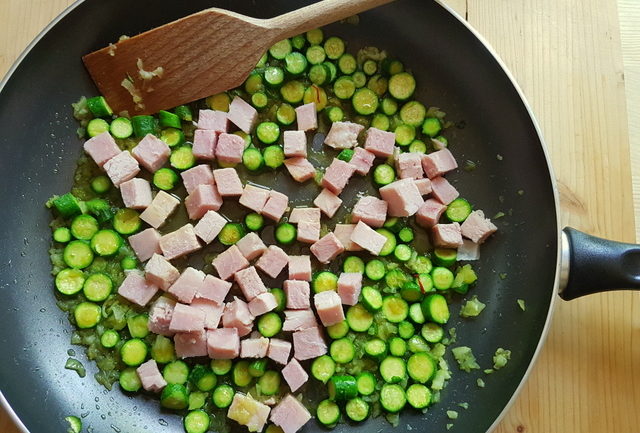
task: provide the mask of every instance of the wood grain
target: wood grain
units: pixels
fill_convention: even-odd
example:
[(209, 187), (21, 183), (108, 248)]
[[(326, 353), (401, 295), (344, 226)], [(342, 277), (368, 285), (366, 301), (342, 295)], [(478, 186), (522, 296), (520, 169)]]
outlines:
[[(512, 70), (532, 105), (545, 135), (561, 190), (563, 223), (614, 239), (630, 241), (634, 239), (634, 217), (632, 199), (640, 216), (640, 13), (637, 0), (619, 0), (619, 12), (615, 0), (529, 0), (522, 2), (503, 0), (447, 0), (449, 4), (487, 38)], [(527, 385), (496, 431), (500, 433), (540, 432), (567, 433), (638, 432), (640, 423), (640, 373), (632, 367), (640, 365), (640, 293), (613, 293), (593, 296), (568, 303), (559, 302), (547, 343)], [(2, 0), (0, 4), (0, 74), (4, 73), (22, 49), (70, 0)], [(6, 416), (0, 413), (0, 432), (17, 433)], [(628, 130), (625, 106), (625, 76), (631, 125)], [(634, 170), (636, 193), (632, 198), (631, 166)], [(622, 45), (626, 54), (624, 66), (621, 51), (620, 28), (623, 36)], [(629, 129), (633, 145), (630, 164)]]

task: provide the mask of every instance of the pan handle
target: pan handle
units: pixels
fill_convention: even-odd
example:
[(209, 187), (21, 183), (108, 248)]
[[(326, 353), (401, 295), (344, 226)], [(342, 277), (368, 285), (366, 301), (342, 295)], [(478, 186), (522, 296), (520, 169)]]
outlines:
[(589, 294), (613, 290), (640, 289), (640, 245), (623, 243), (604, 239), (592, 236), (567, 226), (563, 231), (562, 242), (562, 248), (560, 297), (565, 300), (570, 300)]

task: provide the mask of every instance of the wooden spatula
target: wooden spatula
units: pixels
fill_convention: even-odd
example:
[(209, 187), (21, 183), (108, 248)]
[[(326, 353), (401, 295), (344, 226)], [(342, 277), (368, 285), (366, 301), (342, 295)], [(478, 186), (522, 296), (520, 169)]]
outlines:
[(180, 105), (238, 86), (243, 82), (267, 49), (278, 41), (336, 21), (394, 0), (324, 0), (314, 4), (271, 19), (256, 19), (217, 8), (207, 9), (88, 54), (83, 57), (84, 64), (104, 97), (116, 113), (127, 111), (131, 115), (148, 114)]

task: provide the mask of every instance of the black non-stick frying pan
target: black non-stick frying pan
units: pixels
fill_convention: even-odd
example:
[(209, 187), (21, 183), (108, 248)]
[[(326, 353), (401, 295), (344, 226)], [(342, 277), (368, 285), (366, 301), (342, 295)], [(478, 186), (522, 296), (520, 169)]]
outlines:
[[(437, 404), (425, 414), (402, 413), (400, 422), (420, 431), (444, 431), (447, 410), (467, 401), (470, 409), (462, 412), (450, 432), (485, 432), (495, 424), (522, 384), (543, 341), (558, 286), (570, 282), (562, 296), (570, 298), (607, 287), (620, 288), (637, 284), (635, 275), (624, 272), (638, 262), (638, 250), (619, 244), (607, 244), (575, 232), (568, 232), (575, 242), (562, 244), (557, 212), (557, 196), (540, 133), (530, 110), (508, 72), (469, 27), (437, 2), (402, 0), (362, 15), (359, 25), (333, 24), (330, 31), (345, 38), (353, 49), (372, 44), (397, 55), (418, 78), (418, 99), (442, 108), (456, 124), (448, 134), (457, 159), (477, 161), (476, 171), (460, 172), (448, 176), (470, 201), (490, 215), (503, 210), (509, 215), (498, 222), (499, 232), (483, 247), (478, 269), (481, 280), (473, 292), (488, 304), (486, 310), (474, 321), (460, 320), (455, 305), (451, 325), (457, 327), (458, 343), (472, 347), (481, 366), (490, 367), (492, 354), (500, 346), (513, 351), (507, 369), (491, 376), (483, 390), (475, 385), (480, 374), (458, 372), (454, 361), (449, 362), (456, 373)], [(3, 296), (0, 317), (0, 390), (28, 431), (41, 433), (65, 431), (64, 416), (81, 415), (94, 432), (182, 432), (179, 416), (161, 411), (156, 401), (141, 395), (132, 398), (115, 389), (108, 392), (91, 378), (97, 370), (70, 341), (72, 327), (55, 304), (47, 250), (50, 242), (49, 213), (42, 204), (52, 195), (68, 191), (81, 146), (69, 105), (81, 96), (97, 93), (81, 63), (81, 55), (107, 45), (123, 34), (132, 35), (213, 5), (257, 17), (267, 18), (307, 4), (311, 1), (193, 0), (186, 2), (167, 0), (88, 0), (74, 4), (31, 46), (0, 87), (0, 170), (3, 222), (0, 234), (0, 286)], [(88, 369), (84, 380), (62, 367), (73, 349)], [(338, 426), (336, 433), (353, 429), (374, 433), (389, 426), (383, 419), (373, 419), (359, 426)], [(611, 283), (593, 278), (597, 270), (581, 273), (583, 263), (598, 269)], [(526, 299), (526, 315), (516, 305), (516, 299)], [(304, 427), (305, 432), (319, 430), (313, 422)]]

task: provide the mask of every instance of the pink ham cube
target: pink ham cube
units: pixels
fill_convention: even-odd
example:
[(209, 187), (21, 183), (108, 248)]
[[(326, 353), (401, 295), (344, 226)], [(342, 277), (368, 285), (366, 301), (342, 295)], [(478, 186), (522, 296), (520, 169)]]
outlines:
[(459, 192), (443, 177), (436, 177), (431, 179), (432, 193), (433, 197), (437, 199), (444, 204), (447, 205), (457, 198), (459, 196)]
[(238, 392), (234, 394), (232, 403), (227, 413), (227, 418), (231, 419), (246, 427), (249, 432), (261, 432), (266, 424), (270, 411), (270, 407), (267, 405), (256, 400), (249, 394), (247, 395)]
[(129, 236), (128, 241), (131, 247), (134, 251), (141, 262), (147, 261), (154, 254), (161, 254), (162, 252), (159, 245), (159, 241), (161, 237), (160, 233), (156, 230), (152, 228), (148, 228), (140, 232)]
[(217, 141), (218, 137), (216, 131), (210, 130), (196, 129), (194, 133), (192, 152), (196, 159), (205, 160), (214, 160)]
[(361, 147), (357, 147), (354, 149), (354, 153), (349, 163), (355, 167), (356, 167), (355, 172), (361, 175), (365, 175), (368, 174), (373, 164), (376, 155)]
[(151, 226), (157, 229), (164, 224), (166, 220), (173, 212), (180, 203), (178, 199), (164, 191), (159, 191), (152, 201), (150, 206), (145, 209), (140, 215), (140, 218)]
[(311, 281), (312, 274), (311, 269), (311, 265), (310, 256), (306, 255), (294, 256), (290, 254), (288, 263), (289, 279), (292, 280), (298, 280)]
[(226, 304), (222, 317), (223, 327), (228, 328), (236, 328), (240, 337), (241, 337), (250, 333), (253, 325), (254, 316), (250, 312), (247, 303), (235, 296), (233, 301)]
[(139, 378), (143, 388), (147, 391), (156, 392), (160, 392), (167, 384), (159, 370), (156, 361), (151, 359), (137, 367), (136, 372)]
[(490, 219), (485, 217), (484, 212), (480, 210), (477, 210), (472, 212), (462, 224), (461, 227), (461, 232), (463, 236), (478, 244), (482, 243), (492, 234), (497, 231), (497, 227), (492, 223)]
[(191, 224), (187, 224), (179, 229), (167, 234), (163, 235), (160, 240), (160, 248), (162, 249), (163, 255), (166, 259), (171, 260), (191, 253), (200, 249), (201, 246), (196, 236), (193, 226)]
[(187, 304), (191, 303), (197, 292), (201, 290), (206, 275), (201, 271), (188, 266), (176, 281), (169, 287), (168, 292), (180, 301)]
[(345, 318), (340, 295), (335, 291), (329, 290), (327, 291), (321, 292), (314, 295), (314, 304), (319, 317), (323, 325), (326, 327), (342, 322)]
[(216, 185), (206, 184), (198, 186), (185, 200), (185, 205), (190, 219), (194, 220), (199, 219), (208, 211), (212, 210), (215, 211), (219, 210), (223, 202), (222, 198), (218, 192)]
[(131, 155), (128, 151), (123, 151), (118, 154), (107, 161), (103, 166), (106, 172), (114, 186), (119, 187), (120, 184), (135, 177), (140, 171), (138, 163)]
[(252, 260), (260, 256), (268, 249), (262, 240), (255, 232), (251, 232), (243, 237), (235, 244), (240, 250), (240, 251), (247, 260)]
[(276, 222), (280, 221), (282, 217), (287, 209), (289, 200), (287, 196), (281, 193), (274, 190), (269, 191), (269, 196), (263, 208), (261, 213), (268, 218)]
[(297, 280), (285, 280), (283, 284), (283, 288), (286, 295), (286, 307), (293, 310), (302, 309), (310, 309), (310, 286), (307, 281)]
[(289, 386), (291, 391), (294, 392), (298, 390), (302, 385), (308, 381), (309, 376), (299, 362), (294, 358), (283, 368), (281, 372), (285, 380)]
[(194, 192), (197, 187), (204, 184), (208, 184), (212, 185), (216, 183), (211, 169), (208, 164), (201, 164), (182, 172), (181, 175), (185, 188), (188, 194)]
[(233, 245), (223, 252), (218, 255), (212, 262), (213, 265), (221, 279), (226, 280), (233, 276), (236, 272), (249, 266), (249, 262), (242, 254), (237, 246)]
[(232, 285), (232, 283), (218, 278), (212, 275), (206, 275), (202, 284), (195, 295), (199, 298), (210, 300), (218, 304), (222, 305)]
[(421, 160), (422, 166), (427, 177), (431, 179), (445, 174), (457, 168), (458, 166), (454, 157), (448, 149), (445, 148), (426, 155), (423, 155)]
[(327, 167), (322, 180), (322, 186), (337, 195), (339, 195), (342, 191), (355, 171), (355, 167), (349, 163), (339, 159), (334, 158), (331, 164)]
[(302, 361), (303, 360), (315, 358), (327, 353), (327, 347), (320, 330), (317, 326), (299, 331), (294, 332), (293, 335), (294, 357), (298, 360)]
[(204, 312), (204, 325), (205, 329), (216, 329), (220, 322), (224, 309), (224, 304), (215, 302), (208, 299), (196, 297), (193, 300), (190, 305), (199, 309)]
[(281, 364), (287, 364), (290, 354), (292, 345), (288, 341), (275, 338), (271, 338), (270, 341), (267, 356), (271, 359)]
[(219, 194), (224, 197), (233, 196), (240, 196), (243, 192), (243, 186), (235, 168), (223, 168), (219, 169), (213, 170), (213, 174)]
[(311, 415), (304, 405), (292, 395), (289, 394), (279, 402), (271, 411), (270, 421), (281, 428), (284, 433), (295, 433), (299, 430), (311, 419)]
[(374, 255), (378, 255), (386, 242), (386, 237), (372, 229), (362, 221), (358, 222), (351, 235), (351, 241), (355, 243), (372, 254)]
[(213, 359), (233, 359), (239, 357), (240, 345), (240, 341), (237, 329), (235, 328), (219, 328), (221, 329), (207, 330), (207, 348), (209, 357)]
[(248, 134), (250, 133), (254, 126), (258, 116), (257, 110), (252, 106), (241, 98), (237, 96), (232, 101), (229, 106), (228, 119), (244, 132)]
[(306, 135), (303, 130), (297, 131), (293, 131), (289, 130), (283, 132), (284, 150), (285, 157), (300, 157), (307, 158), (307, 140)]
[(372, 196), (365, 196), (360, 198), (353, 208), (351, 221), (354, 223), (361, 221), (372, 227), (382, 227), (386, 219), (387, 213), (387, 202)]
[(164, 296), (160, 296), (151, 306), (149, 314), (148, 328), (150, 332), (161, 335), (170, 336), (175, 333), (169, 329), (169, 327), (176, 303), (176, 301), (171, 298)]
[(85, 142), (83, 146), (85, 151), (94, 161), (100, 168), (109, 160), (122, 152), (109, 132), (107, 131), (91, 138)]
[(306, 131), (310, 130), (317, 129), (317, 115), (315, 103), (313, 102), (294, 108), (296, 112), (297, 126), (298, 131)]
[(340, 242), (333, 232), (330, 232), (312, 245), (310, 250), (318, 260), (321, 263), (325, 264), (331, 261), (344, 251), (344, 246)]
[(129, 272), (124, 280), (118, 289), (118, 294), (133, 303), (143, 307), (150, 301), (157, 292), (158, 288), (156, 285), (149, 282), (140, 274), (134, 271), (135, 272)]
[(151, 187), (147, 180), (139, 178), (134, 178), (124, 182), (120, 186), (120, 191), (125, 207), (133, 209), (144, 209), (150, 205), (152, 201)]
[(386, 158), (392, 155), (394, 151), (395, 139), (395, 133), (386, 131), (371, 127), (367, 131), (364, 149), (372, 153), (378, 157)]
[(456, 222), (449, 224), (437, 224), (432, 227), (432, 237), (434, 246), (441, 248), (459, 248), (463, 243), (460, 225)]
[(215, 157), (221, 162), (229, 164), (236, 164), (242, 162), (242, 156), (245, 146), (245, 142), (243, 138), (235, 134), (221, 133), (218, 138), (215, 150)]
[(198, 117), (197, 128), (203, 130), (209, 130), (220, 133), (228, 131), (228, 117), (226, 112), (214, 110), (204, 109), (200, 109)]
[(348, 305), (355, 305), (358, 301), (362, 286), (362, 273), (341, 273), (338, 280), (338, 287), (337, 292), (343, 304)]
[(304, 310), (285, 310), (285, 319), (282, 330), (285, 331), (297, 331), (317, 327), (318, 325), (314, 314), (312, 310), (308, 309)]
[(151, 258), (147, 263), (145, 267), (145, 277), (148, 282), (157, 286), (164, 290), (166, 290), (179, 278), (180, 274), (178, 270), (164, 257), (158, 254), (153, 254)]
[(259, 316), (268, 312), (276, 308), (278, 304), (275, 297), (272, 293), (268, 292), (259, 295), (250, 301), (248, 305), (249, 310), (251, 314), (255, 317)]
[(421, 206), (416, 214), (416, 222), (423, 227), (429, 228), (437, 224), (441, 216), (446, 210), (447, 207), (437, 200), (433, 199), (427, 199), (422, 206)]
[(236, 282), (240, 288), (246, 300), (250, 301), (259, 295), (267, 292), (267, 289), (257, 272), (255, 267), (251, 266), (247, 268), (236, 272), (234, 276)]
[(153, 134), (147, 134), (132, 150), (132, 154), (139, 163), (149, 171), (153, 173), (163, 166), (167, 161), (171, 153), (171, 151), (168, 145)]
[(404, 178), (419, 179), (423, 177), (422, 156), (427, 156), (416, 152), (408, 152), (406, 153), (400, 153), (396, 159), (395, 163), (397, 172), (399, 178), (404, 179)]
[(315, 207), (311, 208), (307, 207), (307, 208), (293, 208), (288, 219), (288, 223), (296, 224), (302, 221), (315, 222), (320, 222), (321, 217), (321, 213), (320, 209)]
[(194, 231), (199, 238), (207, 244), (211, 243), (218, 235), (227, 222), (227, 220), (215, 211), (209, 209), (194, 227)]
[(254, 211), (254, 212), (261, 213), (266, 203), (269, 198), (269, 189), (262, 188), (249, 184), (245, 185), (245, 186), (239, 201), (240, 204)]
[(379, 189), (380, 197), (388, 203), (388, 214), (391, 216), (402, 217), (414, 215), (418, 210), (424, 201), (413, 179), (402, 179), (393, 182)]
[(287, 266), (289, 258), (287, 254), (280, 248), (272, 244), (256, 263), (256, 267), (272, 278), (276, 278), (285, 267)]
[(426, 178), (421, 178), (423, 179), (416, 179), (414, 182), (420, 193), (423, 196), (430, 194), (432, 190), (431, 183), (430, 179)]
[(333, 122), (329, 131), (324, 141), (325, 144), (335, 149), (343, 149), (356, 147), (358, 144), (357, 137), (364, 128), (362, 125), (350, 122)]
[(240, 358), (262, 358), (266, 356), (268, 351), (269, 343), (269, 339), (264, 337), (259, 337), (255, 338), (249, 338), (241, 341), (241, 347)]
[(304, 243), (312, 244), (319, 240), (321, 226), (319, 222), (313, 222), (303, 221), (297, 224), (297, 240)]
[(346, 251), (362, 251), (362, 248), (351, 240), (351, 236), (357, 224), (336, 224), (334, 229), (334, 233), (340, 242), (344, 247)]
[(208, 356), (207, 343), (207, 334), (205, 330), (199, 330), (199, 331), (183, 333), (176, 333), (174, 337), (174, 344), (177, 357), (183, 359), (193, 357)]
[(301, 183), (313, 178), (316, 173), (315, 167), (304, 157), (295, 157), (291, 158), (285, 159), (284, 164), (290, 174), (294, 180)]
[(314, 205), (318, 207), (327, 217), (332, 218), (342, 203), (342, 200), (336, 195), (328, 189), (324, 188), (317, 197), (313, 201)]
[(203, 311), (196, 307), (179, 303), (178, 302), (175, 306), (169, 328), (171, 331), (178, 332), (195, 332), (204, 330), (204, 325), (205, 315)]

